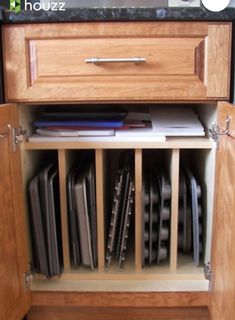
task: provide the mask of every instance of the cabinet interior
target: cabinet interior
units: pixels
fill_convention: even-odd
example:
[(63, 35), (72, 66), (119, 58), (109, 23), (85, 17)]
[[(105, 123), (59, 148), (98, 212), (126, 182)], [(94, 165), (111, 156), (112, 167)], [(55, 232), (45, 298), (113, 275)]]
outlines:
[[(33, 133), (33, 123), (44, 106), (20, 104), (18, 107), (20, 123), (23, 129), (27, 131), (26, 140), (21, 146), (24, 184), (25, 191), (30, 180), (47, 160), (52, 159), (58, 164), (59, 178), (59, 190), (62, 237), (63, 273), (60, 278), (47, 279), (41, 275), (35, 275), (32, 284), (32, 290), (117, 291), (204, 291), (208, 290), (208, 282), (204, 277), (203, 264), (210, 260), (212, 226), (213, 218), (213, 202), (215, 171), (215, 158), (216, 144), (208, 137), (167, 138), (165, 142), (122, 142), (118, 141), (114, 143), (90, 141), (89, 143), (81, 141), (73, 142), (50, 142), (44, 143), (28, 142), (27, 137)], [(74, 268), (71, 263), (69, 244), (69, 231), (66, 182), (68, 173), (76, 160), (78, 164), (79, 161), (85, 152), (90, 152), (94, 159), (95, 167), (97, 230), (98, 265), (94, 270), (84, 267)], [(170, 222), (169, 255), (163, 263), (143, 267), (142, 258), (142, 229), (143, 225), (142, 214), (143, 169), (149, 158), (156, 159), (157, 166), (164, 165), (171, 185)], [(133, 170), (135, 189), (134, 214), (131, 220), (130, 239), (124, 270), (121, 271), (116, 263), (112, 263), (108, 270), (105, 265), (107, 238), (112, 203), (114, 179), (114, 171), (118, 164), (118, 159), (121, 153), (128, 150), (132, 154), (133, 160)], [(178, 249), (179, 189), (180, 166), (183, 162), (189, 164), (200, 182), (202, 190), (202, 208), (204, 220), (203, 241), (203, 254), (199, 268), (195, 266), (191, 255), (183, 255)], [(209, 128), (216, 117), (216, 103), (210, 104), (192, 105), (205, 127)], [(133, 104), (124, 106), (128, 110), (145, 110), (148, 106)], [(25, 196), (26, 218), (29, 222), (28, 199), (26, 191)], [(29, 231), (29, 244), (30, 242), (30, 229)]]

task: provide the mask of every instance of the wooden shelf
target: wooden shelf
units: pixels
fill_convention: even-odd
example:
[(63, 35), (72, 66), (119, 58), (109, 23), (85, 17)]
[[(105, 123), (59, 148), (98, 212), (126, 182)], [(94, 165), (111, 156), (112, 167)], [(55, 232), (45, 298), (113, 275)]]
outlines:
[(90, 138), (78, 138), (77, 140), (69, 141), (66, 137), (65, 140), (58, 141), (58, 138), (51, 138), (49, 142), (25, 142), (24, 147), (27, 150), (46, 150), (51, 149), (55, 150), (60, 149), (101, 149), (212, 149), (215, 143), (210, 139), (206, 137), (191, 137), (167, 138), (166, 141), (160, 141), (152, 139), (147, 138), (143, 139), (137, 138), (131, 140), (125, 139), (115, 139), (115, 137), (102, 137), (97, 138), (97, 137), (93, 140)]
[(191, 259), (191, 263), (187, 262), (187, 268), (183, 271), (179, 269), (174, 273), (170, 273), (170, 268), (168, 263), (158, 266), (147, 267), (139, 271), (135, 271), (134, 264), (130, 262), (122, 273), (115, 265), (108, 272), (106, 271), (101, 272), (97, 269), (90, 272), (87, 268), (80, 268), (63, 274), (60, 279), (55, 278), (50, 280), (46, 279), (39, 275), (36, 275), (32, 283), (32, 291), (71, 291), (90, 292), (95, 291), (116, 292), (121, 291), (150, 292), (179, 291), (177, 292), (196, 291), (208, 291), (209, 283), (204, 276), (203, 268), (196, 268)]
[(169, 273), (169, 266), (155, 266), (147, 267), (141, 271), (137, 272), (130, 266), (129, 271), (127, 266), (126, 271), (122, 272), (117, 268), (114, 268), (109, 271), (105, 271), (101, 272), (97, 270), (91, 270), (84, 268), (80, 268), (67, 273), (63, 273), (60, 278), (53, 278), (49, 280), (44, 277), (45, 276), (37, 275), (35, 277), (35, 281), (41, 280), (39, 281), (52, 282), (66, 280), (77, 280), (92, 281), (105, 280), (109, 281), (122, 280), (137, 280), (141, 281), (146, 280), (192, 280), (206, 280), (204, 275), (203, 268), (197, 268), (191, 263), (191, 269), (188, 265), (187, 273), (183, 273), (177, 272), (173, 273)]

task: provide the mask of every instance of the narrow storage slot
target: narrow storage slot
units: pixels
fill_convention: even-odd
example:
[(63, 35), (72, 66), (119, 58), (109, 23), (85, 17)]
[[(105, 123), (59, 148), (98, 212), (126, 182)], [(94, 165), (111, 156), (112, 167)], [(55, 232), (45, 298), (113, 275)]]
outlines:
[(203, 266), (204, 262), (209, 261), (210, 257), (211, 238), (213, 203), (210, 199), (213, 199), (214, 187), (214, 167), (215, 163), (214, 158), (214, 150), (182, 150), (180, 157), (180, 167), (179, 218), (178, 251), (178, 272), (185, 272), (196, 269)]
[(98, 265), (97, 227), (96, 197), (95, 174), (95, 153), (92, 151), (85, 150), (87, 151), (66, 151), (67, 164), (68, 168), (66, 177), (67, 207), (68, 236), (69, 242), (69, 253), (70, 265), (73, 270), (77, 269), (77, 272), (86, 270), (87, 271), (96, 269)]
[(170, 249), (171, 227), (171, 203), (172, 199), (171, 168), (172, 150), (143, 150), (143, 171), (142, 202), (142, 266), (145, 270), (150, 268), (153, 272), (157, 271), (156, 266), (160, 267), (159, 270), (163, 271), (163, 269), (169, 268), (171, 251)]
[(105, 266), (107, 271), (112, 272), (122, 271), (129, 272), (134, 272), (135, 268), (135, 218), (134, 211), (135, 213), (134, 191), (135, 187), (134, 180), (135, 174), (134, 155), (134, 151), (130, 150), (126, 151), (120, 150), (107, 150), (105, 153), (106, 170), (105, 183)]
[(63, 268), (62, 238), (61, 231), (60, 199), (59, 184), (59, 176), (57, 152), (24, 152), (24, 164), (26, 176), (25, 182), (27, 190), (28, 206), (31, 241), (32, 263), (32, 268), (35, 273), (41, 274), (48, 278), (61, 275)]

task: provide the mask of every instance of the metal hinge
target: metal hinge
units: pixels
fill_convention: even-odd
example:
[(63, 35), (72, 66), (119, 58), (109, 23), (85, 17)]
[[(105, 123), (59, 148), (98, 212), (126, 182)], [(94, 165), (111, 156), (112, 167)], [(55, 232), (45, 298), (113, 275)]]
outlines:
[(219, 136), (215, 130), (214, 131), (215, 125), (217, 128), (217, 125), (213, 123), (212, 126), (212, 128), (208, 129), (208, 136), (216, 143), (216, 147), (219, 148)]
[(33, 271), (29, 271), (25, 273), (24, 276), (24, 281), (26, 290), (30, 290), (30, 284), (33, 279), (34, 275), (34, 272)]
[(23, 142), (26, 134), (27, 133), (26, 130), (23, 130), (22, 127), (18, 127), (20, 128), (13, 128), (13, 150), (16, 151), (18, 146)]
[(205, 278), (210, 281), (212, 276), (212, 273), (211, 266), (210, 262), (207, 262), (206, 264), (205, 262), (204, 269)]
[(205, 263), (204, 267), (204, 271), (205, 277), (208, 281), (209, 279), (209, 286), (211, 291), (212, 287), (213, 273), (211, 266), (211, 263), (210, 262), (206, 262), (208, 263)]
[(227, 115), (225, 123), (225, 129), (220, 128), (216, 123), (212, 123), (212, 128), (208, 130), (209, 136), (210, 137), (216, 142), (217, 148), (219, 147), (219, 141), (221, 136), (225, 136), (226, 135), (234, 139), (235, 137), (231, 134), (230, 130), (231, 120), (232, 120), (231, 116)]

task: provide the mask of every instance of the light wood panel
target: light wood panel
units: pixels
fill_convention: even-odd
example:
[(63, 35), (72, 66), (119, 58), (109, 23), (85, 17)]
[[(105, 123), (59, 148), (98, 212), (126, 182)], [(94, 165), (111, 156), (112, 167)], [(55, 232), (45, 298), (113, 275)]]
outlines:
[(200, 279), (196, 276), (188, 275), (188, 281), (178, 276), (176, 281), (171, 277), (162, 275), (149, 277), (144, 276), (142, 280), (132, 280), (133, 277), (126, 277), (121, 280), (119, 275), (113, 276), (114, 280), (109, 280), (110, 277), (101, 277), (97, 280), (86, 280), (85, 274), (81, 280), (63, 280), (63, 279), (55, 281), (34, 280), (32, 284), (32, 291), (49, 292), (57, 292), (61, 291), (66, 292), (81, 292), (85, 293), (104, 292), (126, 292), (124, 293), (130, 292), (156, 292), (160, 293), (165, 292), (208, 292), (209, 288), (208, 280), (203, 279), (202, 274)]
[(129, 139), (125, 139), (125, 141), (119, 141), (111, 137), (109, 138), (83, 139), (81, 138), (76, 141), (70, 141), (61, 139), (61, 142), (58, 142), (58, 139), (51, 139), (50, 142), (26, 142), (24, 146), (27, 150), (65, 149), (211, 149), (214, 145), (213, 141), (205, 137), (195, 137), (185, 138), (181, 137), (177, 138), (167, 138), (166, 141), (149, 141), (145, 139), (135, 138), (135, 142)]
[(215, 192), (215, 212), (213, 229), (212, 250), (212, 268), (213, 274), (212, 278), (211, 297), (211, 312), (213, 320), (233, 320), (235, 313), (235, 250), (234, 242), (235, 226), (235, 217), (234, 213), (235, 203), (235, 188), (234, 184), (235, 178), (235, 111), (235, 106), (227, 103), (220, 103), (218, 110), (218, 125), (222, 128), (226, 127), (225, 123), (228, 114), (231, 118), (230, 132), (232, 136), (221, 136), (217, 153)]
[(25, 287), (24, 280), (24, 272), (28, 271), (28, 263), (29, 261), (27, 253), (25, 224), (23, 210), (24, 209), (23, 202), (21, 169), (20, 156), (19, 150), (14, 154), (12, 140), (12, 127), (18, 125), (18, 121), (15, 106), (11, 105), (0, 105), (0, 136), (0, 154), (1, 158), (0, 177), (0, 193), (1, 197), (0, 206), (0, 292), (0, 318), (15, 320), (23, 316), (29, 308), (30, 304), (30, 296)]
[(104, 226), (104, 200), (105, 202), (104, 195), (104, 153), (102, 149), (97, 149), (95, 154), (96, 174), (96, 193), (97, 215), (97, 229), (98, 251), (98, 267), (99, 271), (103, 271), (104, 270), (105, 262), (105, 238), (104, 231), (105, 233)]
[(207, 308), (130, 308), (94, 308), (90, 309), (86, 308), (61, 308), (33, 307), (30, 311), (28, 316), (28, 320), (39, 320), (43, 319), (52, 320), (77, 320), (78, 318), (84, 320), (94, 320), (92, 319), (101, 320), (121, 320), (119, 319), (128, 320), (141, 320), (145, 319), (154, 320), (200, 320), (210, 320), (209, 313)]
[[(203, 290), (208, 290), (209, 283), (205, 278), (203, 268), (195, 267), (192, 262), (190, 264), (187, 260), (187, 265), (182, 265), (186, 260), (181, 261), (180, 270), (174, 273), (170, 273), (169, 265), (161, 266), (155, 266), (146, 268), (140, 272), (136, 272), (133, 263), (131, 266), (127, 265), (124, 272), (120, 272), (119, 267), (114, 267), (109, 271), (101, 272), (98, 270), (91, 272), (85, 268), (80, 268), (77, 270), (73, 270), (68, 273), (63, 273), (60, 279), (54, 278), (52, 281), (46, 280), (44, 276), (36, 275), (32, 284), (33, 291), (36, 291), (40, 285), (40, 291), (45, 287), (54, 291), (58, 291), (63, 290), (63, 284), (67, 292), (70, 287), (79, 290), (79, 282), (83, 284), (89, 281), (89, 287), (93, 292), (100, 280), (104, 281), (103, 286), (99, 288), (99, 291), (106, 286), (110, 287), (110, 283), (116, 280), (125, 282), (126, 280), (133, 281), (137, 281), (140, 289), (147, 286), (144, 281), (175, 281), (180, 280), (189, 282), (200, 281), (204, 288)], [(133, 290), (134, 286), (128, 287), (126, 284), (125, 287), (128, 291)], [(152, 288), (156, 287), (156, 291), (160, 291), (156, 282), (155, 283)], [(181, 284), (179, 281), (178, 285), (179, 291), (181, 288)], [(56, 284), (54, 281), (54, 279), (58, 280)], [(71, 282), (77, 280), (76, 284)], [(195, 291), (192, 287), (191, 291)], [(56, 289), (60, 287), (60, 290)], [(149, 291), (148, 287), (146, 290)], [(84, 289), (86, 292), (86, 287)]]
[[(4, 26), (6, 94), (9, 101), (80, 101), (125, 101), (182, 100), (203, 100), (228, 97), (229, 83), (224, 80), (229, 78), (230, 47), (231, 24), (227, 23), (170, 22), (140, 22), (100, 23), (83, 23), (63, 24), (63, 28), (58, 24)], [(146, 63), (138, 65), (130, 64), (87, 65), (84, 60), (93, 56), (98, 57), (113, 58), (129, 57), (129, 55), (146, 57)], [(217, 63), (217, 56), (221, 57)]]
[(142, 226), (143, 228), (142, 221), (142, 173), (142, 150), (140, 149), (136, 149), (135, 152), (135, 267), (136, 271), (140, 271), (142, 268)]
[(171, 197), (171, 226), (170, 247), (170, 270), (171, 272), (175, 272), (177, 268), (177, 264), (178, 242), (178, 217), (179, 195), (179, 167), (180, 165), (179, 160), (180, 154), (179, 149), (174, 149), (172, 150), (171, 161), (171, 166), (170, 170), (171, 174), (171, 186), (172, 190)]
[(156, 293), (152, 292), (144, 293), (116, 293), (104, 292), (92, 293), (50, 292), (33, 292), (32, 297), (33, 298), (32, 305), (35, 306), (45, 306), (50, 307), (54, 306), (69, 307), (94, 307), (102, 307), (106, 308), (111, 307), (124, 308), (132, 306), (133, 307), (142, 307), (146, 308), (157, 307), (195, 307), (208, 306), (208, 293), (202, 292), (196, 292), (192, 293), (188, 292), (166, 292)]
[(67, 175), (70, 169), (69, 153), (65, 150), (61, 149), (59, 150), (58, 151), (58, 157), (59, 179), (60, 200), (61, 220), (62, 242), (63, 255), (63, 259), (64, 269), (65, 272), (70, 270), (70, 261), (69, 240), (68, 215), (67, 198), (67, 190), (66, 186), (67, 180)]

